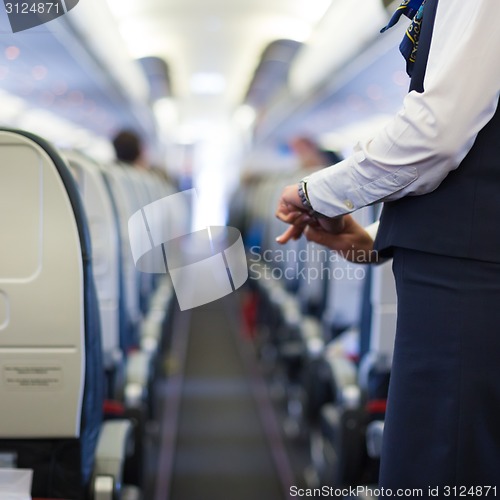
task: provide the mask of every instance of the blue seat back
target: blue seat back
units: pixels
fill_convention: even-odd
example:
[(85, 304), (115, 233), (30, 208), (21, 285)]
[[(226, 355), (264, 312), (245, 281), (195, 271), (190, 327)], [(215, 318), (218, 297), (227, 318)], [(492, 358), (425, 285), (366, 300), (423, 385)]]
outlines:
[(0, 248), (0, 368), (4, 382), (0, 387), (0, 452), (11, 456), (12, 466), (34, 469), (33, 496), (81, 499), (91, 476), (97, 442), (102, 420), (103, 380), (100, 321), (92, 270), (90, 239), (87, 220), (75, 182), (67, 166), (55, 149), (43, 139), (22, 131), (0, 130), (0, 233), (2, 237)]

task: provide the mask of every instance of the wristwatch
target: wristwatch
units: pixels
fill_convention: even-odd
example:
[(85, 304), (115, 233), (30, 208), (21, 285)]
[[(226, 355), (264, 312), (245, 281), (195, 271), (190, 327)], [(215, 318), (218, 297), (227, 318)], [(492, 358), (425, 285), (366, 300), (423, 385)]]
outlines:
[(307, 193), (307, 183), (308, 177), (304, 177), (298, 184), (298, 193), (302, 203), (304, 207), (305, 208), (309, 211), (314, 211), (314, 210), (309, 200)]
[(325, 218), (326, 216), (321, 213), (316, 211), (312, 206), (307, 193), (307, 187), (308, 175), (298, 182), (298, 193), (301, 200), (302, 204), (306, 210), (309, 214), (311, 216), (318, 218)]

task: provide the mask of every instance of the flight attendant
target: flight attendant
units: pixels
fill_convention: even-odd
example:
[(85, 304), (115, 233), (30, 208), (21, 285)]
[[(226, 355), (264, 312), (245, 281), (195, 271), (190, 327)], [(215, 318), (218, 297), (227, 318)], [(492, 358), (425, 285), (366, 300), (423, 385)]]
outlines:
[(276, 216), (292, 225), (277, 240), (284, 243), (303, 234), (338, 251), (355, 247), (362, 253), (370, 250), (374, 240), (346, 214), (383, 200), (384, 207), (375, 244), (379, 256), (392, 256), (398, 295), (398, 322), (381, 463), (380, 486), (388, 488), (422, 488), (426, 497), (430, 488), (440, 488), (439, 498), (459, 496), (459, 488), (482, 487), (481, 496), (500, 495), (500, 116), (498, 109), (500, 86), (500, 35), (497, 0), (405, 0), (389, 26), (403, 13), (413, 19), (401, 46), (412, 82), (400, 112), (374, 136), (356, 146), (353, 154), (341, 163), (310, 175), (299, 184), (284, 188)]

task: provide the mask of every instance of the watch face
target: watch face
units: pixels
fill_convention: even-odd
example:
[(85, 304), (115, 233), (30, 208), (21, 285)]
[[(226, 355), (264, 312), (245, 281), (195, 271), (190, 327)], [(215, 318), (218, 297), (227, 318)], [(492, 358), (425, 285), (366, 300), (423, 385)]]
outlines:
[(307, 197), (305, 189), (305, 180), (303, 180), (299, 183), (298, 192), (299, 196), (304, 207), (308, 209), (312, 209), (312, 207)]

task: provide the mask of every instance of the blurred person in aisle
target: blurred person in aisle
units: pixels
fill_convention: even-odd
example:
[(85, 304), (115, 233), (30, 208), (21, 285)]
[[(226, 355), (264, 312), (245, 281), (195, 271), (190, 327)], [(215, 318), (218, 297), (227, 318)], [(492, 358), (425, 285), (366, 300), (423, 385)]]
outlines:
[(132, 166), (139, 168), (149, 168), (145, 157), (143, 143), (141, 137), (134, 130), (124, 129), (118, 132), (114, 137), (112, 141), (117, 160)]
[(319, 144), (307, 136), (296, 136), (289, 143), (291, 151), (298, 157), (301, 168), (306, 169), (311, 169), (324, 167), (333, 165), (341, 161), (340, 157), (336, 152), (322, 148)]

